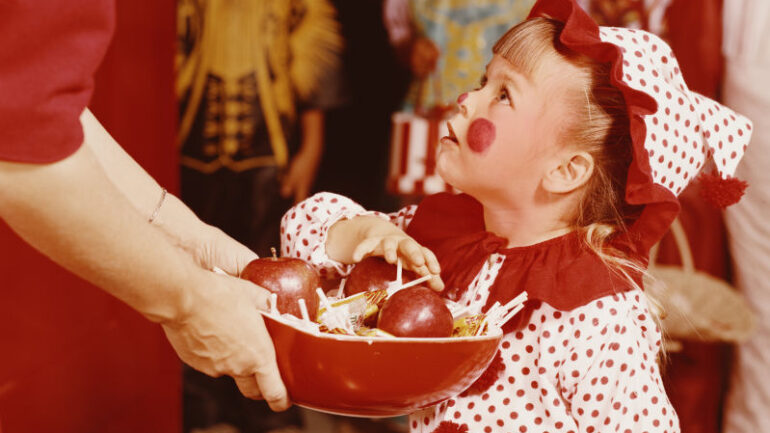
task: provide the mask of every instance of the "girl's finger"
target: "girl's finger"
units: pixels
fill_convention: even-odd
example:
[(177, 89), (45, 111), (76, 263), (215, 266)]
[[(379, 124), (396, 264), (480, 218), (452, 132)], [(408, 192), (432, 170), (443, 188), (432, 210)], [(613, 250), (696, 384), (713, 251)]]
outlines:
[(354, 250), (352, 257), (353, 261), (356, 263), (360, 262), (365, 257), (371, 253), (379, 246), (381, 238), (371, 237), (373, 238), (368, 238), (361, 242)]
[[(411, 239), (403, 239), (399, 244), (399, 250), (403, 255), (411, 264), (414, 269), (425, 266), (425, 259), (421, 248), (417, 242)], [(427, 275), (427, 268), (425, 273)]]
[(422, 251), (425, 258), (426, 263), (431, 273), (436, 274), (440, 274), (440, 265), (434, 253), (429, 249), (425, 247), (422, 247)]
[(434, 290), (438, 291), (442, 291), (444, 288), (444, 284), (440, 276), (438, 275), (434, 275), (434, 277), (427, 281), (429, 287)]
[(398, 254), (398, 239), (390, 237), (385, 237), (382, 241), (383, 256), (388, 263), (394, 264), (397, 262)]

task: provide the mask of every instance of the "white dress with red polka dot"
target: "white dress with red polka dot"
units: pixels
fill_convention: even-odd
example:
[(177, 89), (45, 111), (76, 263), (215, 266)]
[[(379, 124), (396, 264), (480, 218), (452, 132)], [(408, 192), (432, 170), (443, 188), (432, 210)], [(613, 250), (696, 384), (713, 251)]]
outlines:
[[(503, 368), (495, 383), (485, 390), (467, 391), (438, 405), (410, 414), (410, 432), (441, 433), (464, 432), (573, 432), (672, 433), (680, 431), (676, 415), (665, 393), (656, 360), (660, 347), (660, 333), (647, 308), (645, 298), (641, 291), (633, 290), (596, 299), (571, 311), (559, 311), (544, 302), (535, 307), (527, 323), (518, 330), (504, 335), (500, 350)], [(322, 192), (295, 206), (281, 221), (283, 255), (304, 258), (327, 276), (348, 274), (349, 266), (333, 261), (325, 253), (325, 242), (329, 227), (341, 219), (366, 214), (388, 218), (401, 228), (406, 228), (417, 207), (411, 206), (391, 215), (366, 211), (348, 198)], [(490, 256), (460, 301), (467, 305), (483, 306), (506, 256), (495, 253)]]

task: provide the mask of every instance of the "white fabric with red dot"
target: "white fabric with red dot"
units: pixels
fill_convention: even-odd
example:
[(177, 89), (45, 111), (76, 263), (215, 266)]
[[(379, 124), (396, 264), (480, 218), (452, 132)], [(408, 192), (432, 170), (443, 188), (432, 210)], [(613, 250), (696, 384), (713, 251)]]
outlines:
[(629, 86), (654, 98), (658, 105), (657, 112), (643, 117), (647, 129), (644, 146), (648, 154), (653, 181), (678, 195), (707, 163), (710, 156), (722, 179), (732, 177), (750, 139), (752, 127), (750, 120), (713, 100), (689, 90), (683, 78), (677, 61), (670, 47), (656, 35), (641, 30), (611, 27), (600, 27), (600, 38), (621, 48), (623, 60), (623, 81)]

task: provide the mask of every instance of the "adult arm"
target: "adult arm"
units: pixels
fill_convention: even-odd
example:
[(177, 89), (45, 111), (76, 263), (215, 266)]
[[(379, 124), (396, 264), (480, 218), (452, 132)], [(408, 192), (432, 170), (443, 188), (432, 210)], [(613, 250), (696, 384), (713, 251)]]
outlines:
[[(289, 403), (276, 366), (273, 348), (257, 309), (265, 307), (266, 295), (263, 289), (233, 277), (216, 275), (197, 266), (190, 257), (171, 244), (161, 231), (149, 224), (145, 215), (140, 214), (124, 193), (113, 183), (88, 143), (66, 158), (50, 164), (35, 164), (0, 162), (0, 217), (27, 242), (59, 264), (110, 293), (141, 313), (150, 320), (160, 323), (181, 359), (200, 371), (215, 376), (225, 374), (235, 377), (244, 393), (255, 398), (261, 392), (273, 409), (284, 409)], [(140, 186), (123, 187), (133, 191)]]
[[(172, 194), (167, 194), (153, 222), (168, 238), (170, 242), (190, 254), (199, 265), (207, 269), (219, 268), (234, 276), (238, 276), (242, 270), (249, 262), (257, 257), (252, 251), (228, 236), (218, 228), (203, 223), (182, 201)], [(89, 148), (109, 179), (131, 203), (141, 216), (148, 220), (155, 211), (161, 198), (162, 188), (109, 134), (87, 108), (80, 117), (85, 137), (85, 145)]]

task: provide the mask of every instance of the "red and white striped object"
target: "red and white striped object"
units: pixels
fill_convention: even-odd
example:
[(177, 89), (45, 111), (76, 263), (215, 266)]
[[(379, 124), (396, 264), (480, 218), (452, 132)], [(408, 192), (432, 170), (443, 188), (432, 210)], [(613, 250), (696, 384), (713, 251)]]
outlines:
[(448, 135), (446, 121), (450, 113), (444, 112), (440, 114), (424, 116), (409, 112), (396, 112), (392, 118), (391, 148), (387, 189), (391, 194), (413, 196), (428, 195), (448, 191), (453, 191), (453, 187), (446, 183), (436, 171), (436, 157), (438, 144), (441, 137)]

